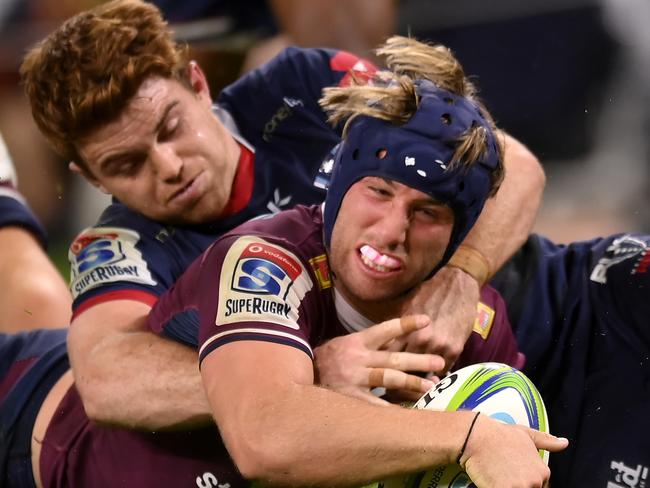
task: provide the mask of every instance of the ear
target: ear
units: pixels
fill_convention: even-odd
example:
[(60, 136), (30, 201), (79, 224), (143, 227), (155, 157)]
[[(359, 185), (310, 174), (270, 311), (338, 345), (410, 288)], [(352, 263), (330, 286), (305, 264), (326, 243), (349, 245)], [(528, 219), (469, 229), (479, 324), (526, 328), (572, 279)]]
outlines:
[(76, 174), (81, 176), (91, 184), (97, 188), (101, 191), (106, 194), (110, 194), (110, 193), (93, 174), (84, 167), (79, 165), (73, 161), (71, 161), (68, 166), (69, 170)]
[(192, 90), (197, 96), (209, 106), (213, 105), (208, 82), (205, 74), (196, 61), (193, 60), (188, 63), (186, 70), (186, 75)]

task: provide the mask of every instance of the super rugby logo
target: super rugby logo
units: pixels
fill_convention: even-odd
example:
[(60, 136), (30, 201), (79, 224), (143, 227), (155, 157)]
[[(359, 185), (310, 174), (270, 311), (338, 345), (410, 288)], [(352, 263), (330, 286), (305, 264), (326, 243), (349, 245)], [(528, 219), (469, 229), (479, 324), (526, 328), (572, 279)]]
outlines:
[(605, 254), (600, 259), (594, 268), (591, 274), (590, 279), (595, 282), (605, 284), (607, 283), (607, 270), (611, 267), (621, 262), (646, 252), (648, 249), (647, 243), (642, 240), (629, 235), (625, 235), (614, 240), (611, 245), (607, 248)]
[[(83, 234), (77, 237), (70, 247), (70, 252), (76, 256), (77, 266), (78, 273), (81, 273), (95, 266), (123, 259), (124, 255), (117, 240), (118, 235), (114, 233), (107, 233), (98, 235), (93, 234), (87, 235)], [(114, 240), (117, 244), (117, 249), (111, 244)]]
[(278, 248), (256, 243), (247, 246), (241, 255), (233, 278), (232, 289), (245, 292), (270, 295), (274, 295), (284, 300), (294, 280), (299, 276), (302, 271), (300, 264)]
[(305, 294), (312, 286), (311, 280), (296, 256), (281, 248), (267, 243), (259, 239), (244, 238), (230, 248), (222, 269), (221, 281), (228, 279), (228, 292), (220, 294), (217, 324), (222, 324), (243, 321), (260, 321), (273, 322), (297, 329), (298, 308)]
[(69, 255), (72, 276), (71, 289), (75, 298), (82, 293), (101, 284), (122, 281), (127, 281), (150, 285), (155, 285), (147, 266), (136, 246), (139, 240), (139, 234), (130, 230), (117, 228), (97, 228), (87, 230), (81, 233), (70, 246)]

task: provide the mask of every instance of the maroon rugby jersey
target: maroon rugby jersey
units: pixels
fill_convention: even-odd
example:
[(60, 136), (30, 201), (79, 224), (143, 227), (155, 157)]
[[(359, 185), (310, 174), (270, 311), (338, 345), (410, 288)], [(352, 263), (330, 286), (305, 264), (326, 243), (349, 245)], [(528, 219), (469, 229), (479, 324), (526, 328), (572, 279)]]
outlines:
[(60, 403), (43, 439), (40, 461), (41, 478), (45, 487), (113, 488), (118, 487), (150, 488), (159, 487), (233, 488), (249, 487), (249, 483), (239, 474), (223, 444), (219, 442), (219, 434), (216, 427), (198, 429), (193, 431), (147, 432), (98, 425), (88, 419), (77, 391), (73, 385)]
[[(268, 218), (251, 221), (226, 234), (205, 251), (188, 269), (175, 285), (156, 304), (148, 318), (151, 330), (199, 348), (201, 361), (220, 345), (239, 340), (257, 340), (274, 342), (297, 348), (312, 356), (312, 349), (328, 339), (348, 332), (341, 322), (353, 322), (355, 317), (345, 317), (341, 306), (336, 307), (326, 253), (322, 239), (322, 214), (319, 206), (299, 206)], [(456, 367), (478, 362), (497, 361), (517, 367), (523, 366), (524, 358), (519, 352), (500, 295), (488, 286), (482, 292), (475, 328)]]

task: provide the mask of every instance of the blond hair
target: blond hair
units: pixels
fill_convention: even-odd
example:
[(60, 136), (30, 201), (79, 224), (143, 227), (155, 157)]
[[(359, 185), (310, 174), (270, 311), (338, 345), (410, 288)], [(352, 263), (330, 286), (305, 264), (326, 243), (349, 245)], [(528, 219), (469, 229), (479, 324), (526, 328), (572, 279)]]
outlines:
[[(477, 91), (473, 83), (467, 78), (461, 65), (449, 49), (441, 45), (430, 45), (413, 39), (400, 36), (392, 36), (375, 52), (384, 59), (387, 69), (377, 72), (369, 82), (355, 78), (350, 86), (326, 88), (319, 103), (328, 114), (328, 120), (335, 125), (345, 123), (343, 132), (345, 137), (350, 124), (357, 116), (368, 116), (388, 121), (396, 125), (401, 125), (407, 122), (417, 110), (419, 101), (416, 89), (416, 82), (423, 79), (431, 81), (441, 88), (470, 100), (477, 106), (493, 131), (497, 129), (490, 115), (477, 97)], [(468, 129), (459, 140), (448, 168), (452, 169), (460, 165), (472, 165), (487, 151), (488, 137), (486, 129), (479, 124)], [(499, 146), (499, 164), (497, 170), (492, 172), (491, 187), (491, 195), (496, 192), (503, 178), (503, 144), (497, 139)]]
[(114, 119), (136, 92), (147, 77), (154, 75), (169, 78), (183, 79), (187, 63), (186, 48), (173, 41), (172, 34), (158, 9), (150, 3), (137, 0), (116, 0), (78, 14), (65, 22), (55, 31), (29, 51), (23, 61), (20, 71), (33, 116), (39, 128), (59, 154), (67, 159), (82, 163), (75, 147), (79, 140), (96, 128)]

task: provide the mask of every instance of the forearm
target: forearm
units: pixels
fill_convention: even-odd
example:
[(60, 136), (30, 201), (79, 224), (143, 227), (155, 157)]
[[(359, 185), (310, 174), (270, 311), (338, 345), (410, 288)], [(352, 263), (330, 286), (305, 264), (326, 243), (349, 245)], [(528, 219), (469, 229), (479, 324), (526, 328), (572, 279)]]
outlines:
[[(276, 393), (276, 399), (271, 406), (250, 411), (250, 432), (256, 432), (255, 447), (228, 446), (243, 474), (266, 485), (297, 486), (357, 486), (392, 475), (421, 470), (454, 462), (462, 444), (464, 434), (471, 420), (470, 413), (452, 414), (410, 410), (392, 406), (386, 407), (376, 406), (324, 389), (311, 386), (295, 385), (288, 390)], [(220, 426), (225, 438), (241, 438), (241, 432), (233, 432), (232, 436)], [(247, 455), (246, 449), (256, 449), (255, 455)], [(265, 400), (258, 400), (260, 405), (270, 405)], [(251, 459), (248, 464), (241, 459)]]
[(122, 301), (113, 303), (97, 305), (83, 313), (72, 323), (68, 341), (69, 353), (76, 383), (88, 415), (91, 419), (104, 423), (155, 430), (167, 427), (190, 426), (211, 421), (209, 407), (201, 384), (196, 350), (160, 337), (143, 328), (149, 307), (136, 302)]
[(230, 454), (241, 473), (249, 479), (258, 480), (264, 484), (294, 486), (357, 486), (388, 475), (413, 471), (455, 461), (471, 418), (467, 413), (447, 413), (411, 410), (391, 405), (379, 406), (313, 385), (313, 365), (307, 356), (299, 350), (264, 342), (238, 341), (222, 346), (204, 359), (201, 369), (207, 394), (223, 439)]
[[(313, 385), (313, 365), (306, 354), (296, 348), (260, 341), (234, 341), (218, 348), (204, 359), (201, 370), (207, 394), (223, 440), (239, 471), (248, 479), (261, 481), (265, 485), (300, 486), (357, 486), (396, 475), (420, 471), (456, 462), (469, 431), (475, 413), (466, 411), (443, 412), (407, 409), (395, 406), (378, 406)], [(463, 459), (473, 470), (478, 485), (486, 487), (521, 486), (541, 486), (541, 482), (529, 483), (530, 471), (547, 470), (536, 449), (560, 450), (567, 443), (538, 432), (542, 440), (533, 442), (530, 432), (484, 417), (477, 422)], [(511, 477), (514, 471), (520, 471), (520, 476)], [(495, 481), (478, 483), (479, 479)]]
[(532, 228), (541, 200), (545, 183), (545, 175), (538, 160), (522, 143), (505, 134), (505, 178), (496, 196), (488, 200), (477, 222), (463, 243), (480, 252), (488, 262), (490, 275), (494, 274), (514, 253), (524, 243)]
[(201, 385), (196, 351), (148, 332), (131, 332), (112, 335), (92, 351), (92, 361), (88, 362), (84, 374), (88, 378), (83, 382), (90, 391), (92, 403), (86, 406), (90, 417), (97, 421), (131, 427), (153, 430), (168, 428), (190, 427), (211, 422), (210, 410)]

